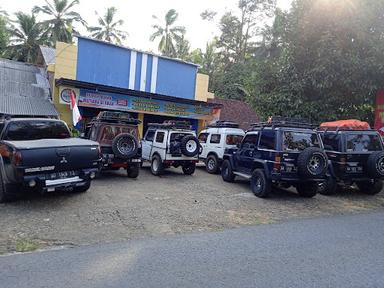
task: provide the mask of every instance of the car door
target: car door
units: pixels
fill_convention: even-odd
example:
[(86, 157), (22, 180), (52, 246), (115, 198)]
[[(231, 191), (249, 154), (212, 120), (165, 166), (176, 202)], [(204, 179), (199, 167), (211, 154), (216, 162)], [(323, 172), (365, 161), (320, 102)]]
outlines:
[(200, 157), (204, 159), (206, 158), (209, 151), (208, 143), (207, 142), (209, 135), (209, 133), (203, 132), (201, 133), (200, 133), (198, 138), (201, 146), (202, 146), (202, 154), (201, 152)]
[(237, 168), (240, 172), (248, 173), (252, 173), (251, 172), (253, 165), (253, 161), (257, 153), (258, 153), (256, 149), (259, 137), (259, 132), (258, 132), (246, 135), (241, 144), (240, 148), (236, 154), (236, 161), (238, 165)]
[(153, 142), (155, 134), (155, 130), (147, 130), (147, 131), (143, 139), (142, 140), (142, 158), (146, 160), (150, 160), (151, 156), (151, 152), (153, 144)]

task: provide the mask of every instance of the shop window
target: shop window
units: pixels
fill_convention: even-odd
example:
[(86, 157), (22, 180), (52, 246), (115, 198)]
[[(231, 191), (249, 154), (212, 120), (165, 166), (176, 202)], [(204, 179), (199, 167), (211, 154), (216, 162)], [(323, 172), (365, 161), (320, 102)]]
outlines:
[(198, 138), (201, 143), (206, 143), (207, 139), (209, 134), (207, 133), (202, 133), (198, 136), (200, 137)]
[(219, 134), (212, 134), (211, 136), (210, 143), (215, 144), (219, 144), (221, 139), (221, 135)]
[(156, 137), (156, 142), (159, 143), (163, 143), (165, 134), (164, 132), (157, 132)]

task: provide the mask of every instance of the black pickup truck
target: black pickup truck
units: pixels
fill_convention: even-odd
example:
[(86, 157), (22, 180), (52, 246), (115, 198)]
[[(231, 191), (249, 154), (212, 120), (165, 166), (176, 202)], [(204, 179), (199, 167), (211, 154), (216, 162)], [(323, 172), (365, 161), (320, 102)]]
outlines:
[(62, 121), (54, 119), (36, 118), (14, 118), (0, 121), (0, 202), (6, 202), (27, 191), (50, 192), (57, 190), (71, 190), (77, 192), (84, 192), (89, 189), (91, 181), (97, 174), (100, 166), (101, 156), (98, 142), (76, 138), (72, 138), (67, 125)]

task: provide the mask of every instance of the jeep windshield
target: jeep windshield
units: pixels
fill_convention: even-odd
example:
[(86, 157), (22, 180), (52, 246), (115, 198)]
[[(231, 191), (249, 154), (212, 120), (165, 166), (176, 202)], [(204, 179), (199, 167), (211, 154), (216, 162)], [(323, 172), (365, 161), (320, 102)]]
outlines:
[(286, 151), (301, 151), (307, 148), (312, 147), (316, 147), (320, 148), (320, 144), (318, 135), (315, 133), (307, 132), (303, 132), (285, 131), (283, 134), (283, 150)]
[(6, 129), (5, 134), (3, 137), (4, 140), (19, 141), (27, 140), (50, 139), (62, 139), (71, 137), (70, 132), (67, 127), (63, 122), (59, 121), (47, 121), (43, 120), (39, 121), (33, 120), (28, 120), (24, 121), (14, 121), (9, 123)]
[(133, 135), (137, 140), (138, 136), (138, 135), (136, 126), (132, 126), (122, 125), (121, 126), (115, 125), (104, 125), (101, 132), (100, 137), (100, 144), (107, 146), (111, 146), (113, 141), (115, 137), (119, 135), (119, 134), (126, 133)]
[(382, 144), (380, 138), (378, 134), (377, 134), (355, 133), (349, 133), (351, 134), (347, 134), (346, 141), (346, 151), (349, 152), (364, 152), (381, 151), (382, 149)]

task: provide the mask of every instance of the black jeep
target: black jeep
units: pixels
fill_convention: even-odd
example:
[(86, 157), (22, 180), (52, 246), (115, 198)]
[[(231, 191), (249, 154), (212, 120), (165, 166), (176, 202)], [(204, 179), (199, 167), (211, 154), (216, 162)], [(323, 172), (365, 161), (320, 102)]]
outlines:
[(272, 185), (275, 184), (286, 188), (291, 186), (295, 186), (299, 194), (303, 197), (312, 197), (316, 195), (319, 182), (323, 181), (327, 170), (328, 161), (323, 149), (322, 141), (318, 134), (312, 129), (312, 125), (293, 119), (278, 118), (267, 123), (257, 123), (247, 132), (245, 137), (238, 148), (228, 149), (224, 155), (224, 161), (222, 167), (222, 177), (224, 181), (233, 182), (236, 175), (250, 180), (253, 193), (258, 197), (267, 197), (270, 193)]
[(329, 127), (327, 128), (320, 128), (319, 133), (323, 141), (325, 149), (331, 164), (328, 170), (326, 181), (319, 186), (319, 193), (326, 195), (330, 195), (335, 194), (338, 185), (352, 185), (355, 183), (360, 190), (366, 194), (373, 195), (378, 193), (383, 189), (384, 169), (384, 158), (383, 143), (379, 133), (373, 130), (355, 130), (352, 128)]
[(141, 148), (139, 138), (138, 124), (141, 124), (140, 120), (131, 117), (131, 115), (127, 113), (119, 112), (103, 111), (86, 126), (85, 134), (85, 138), (99, 142), (101, 148), (102, 158), (102, 162), (101, 169), (106, 170), (116, 170), (123, 168), (127, 170), (128, 177), (133, 178), (137, 178), (139, 174), (141, 159)]

